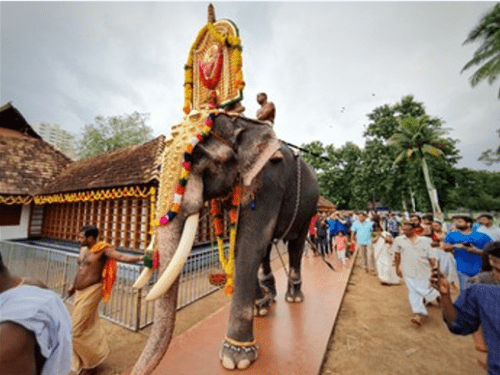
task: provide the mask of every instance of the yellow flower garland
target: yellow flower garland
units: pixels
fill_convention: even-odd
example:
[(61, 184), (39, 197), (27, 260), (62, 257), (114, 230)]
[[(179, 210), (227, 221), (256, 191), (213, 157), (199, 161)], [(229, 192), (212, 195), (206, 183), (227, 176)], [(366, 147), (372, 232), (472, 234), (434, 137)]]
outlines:
[(140, 197), (144, 198), (148, 196), (152, 197), (151, 201), (154, 203), (156, 193), (156, 189), (154, 187), (142, 189), (136, 186), (134, 187), (116, 188), (104, 190), (84, 192), (66, 193), (62, 193), (49, 195), (23, 196), (4, 196), (0, 195), (0, 204), (12, 205), (13, 204), (22, 204), (27, 205), (34, 201), (36, 205), (40, 205), (56, 203), (67, 203), (83, 201), (94, 201), (112, 199), (116, 199), (124, 197)]
[(33, 200), (33, 196), (14, 196), (16, 195), (10, 196), (4, 196), (0, 195), (0, 204), (11, 205), (17, 205), (21, 204), (22, 205), (26, 205), (30, 204)]
[(150, 195), (156, 195), (156, 190), (154, 187), (148, 188), (141, 189), (136, 186), (134, 187), (116, 188), (104, 190), (83, 192), (67, 193), (63, 193), (44, 196), (35, 196), (34, 198), (35, 204), (39, 205), (55, 203), (67, 203), (83, 201), (96, 201), (101, 200), (116, 199), (124, 197), (140, 197), (144, 198)]
[(235, 248), (236, 250), (236, 238), (239, 209), (239, 207), (241, 200), (241, 186), (234, 186), (232, 206), (230, 213), (230, 244), (228, 258), (225, 258), (224, 243), (222, 236), (222, 223), (220, 219), (221, 213), (219, 202), (216, 200), (211, 200), (211, 212), (214, 216), (214, 223), (215, 231), (219, 252), (219, 260), (222, 268), (227, 277), (224, 292), (228, 296), (233, 294), (234, 288)]

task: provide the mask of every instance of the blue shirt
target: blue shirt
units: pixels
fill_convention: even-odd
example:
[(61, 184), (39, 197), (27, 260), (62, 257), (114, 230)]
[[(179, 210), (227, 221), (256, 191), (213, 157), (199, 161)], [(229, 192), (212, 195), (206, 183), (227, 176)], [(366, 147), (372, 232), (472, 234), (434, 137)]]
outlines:
[(448, 323), (449, 330), (455, 334), (466, 335), (473, 333), (478, 330), (480, 324), (483, 330), (485, 342), (488, 349), (488, 375), (500, 375), (500, 285), (480, 283), (477, 284), (473, 284), (468, 288), (461, 292), (454, 304), (458, 315), (456, 320), (452, 323)]
[[(471, 253), (464, 249), (454, 247), (454, 254), (457, 265), (457, 270), (469, 276), (473, 276), (479, 273), (481, 269), (482, 261), (480, 254)], [(466, 235), (457, 230), (448, 233), (443, 242), (453, 245), (458, 244), (468, 243), (481, 250), (485, 247), (485, 245), (492, 241), (491, 237), (482, 233), (473, 231), (469, 234)]]
[(362, 224), (361, 222), (357, 221), (352, 225), (351, 230), (351, 232), (355, 232), (357, 237), (357, 243), (361, 245), (369, 245), (371, 242), (371, 234), (373, 227), (373, 223), (368, 221), (366, 221)]
[(398, 233), (399, 231), (399, 223), (395, 220), (391, 218), (392, 219), (387, 220), (386, 223), (386, 230), (392, 233)]
[(343, 230), (345, 235), (348, 235), (346, 227), (338, 220), (334, 220), (328, 219), (329, 228), (330, 232), (330, 236), (333, 237), (337, 235), (341, 229), (342, 230)]

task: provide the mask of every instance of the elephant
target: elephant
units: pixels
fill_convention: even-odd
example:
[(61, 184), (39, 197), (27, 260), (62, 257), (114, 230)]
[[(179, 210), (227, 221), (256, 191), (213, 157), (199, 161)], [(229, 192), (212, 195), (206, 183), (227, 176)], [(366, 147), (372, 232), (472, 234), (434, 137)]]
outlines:
[[(226, 197), (239, 181), (243, 182), (244, 190), (242, 197), (236, 242), (234, 286), (226, 338), (220, 351), (220, 360), (226, 369), (244, 369), (257, 359), (258, 351), (253, 332), (253, 315), (264, 315), (270, 303), (276, 296), (276, 289), (270, 265), (270, 253), (273, 240), (281, 239), (287, 244), (289, 256), (288, 288), (284, 299), (289, 302), (301, 302), (304, 298), (301, 289), (301, 259), (310, 222), (317, 210), (319, 187), (313, 170), (285, 144), (278, 141), (274, 131), (268, 124), (241, 116), (220, 113), (214, 118), (212, 130), (204, 141), (196, 146), (192, 153), (192, 164), (181, 207), (176, 217), (167, 225), (158, 227), (157, 235), (161, 275), (154, 287), (162, 288), (155, 303), (154, 325), (147, 343), (133, 370), (133, 374), (150, 374), (165, 354), (171, 339), (175, 319), (176, 303), (179, 279), (178, 275), (182, 266), (177, 266), (177, 274), (166, 276), (165, 268), (187, 240), (188, 252), (192, 246), (192, 237), (185, 241), (184, 236), (190, 227), (195, 232), (197, 216), (207, 200)], [(162, 279), (169, 277), (171, 286), (164, 287)]]

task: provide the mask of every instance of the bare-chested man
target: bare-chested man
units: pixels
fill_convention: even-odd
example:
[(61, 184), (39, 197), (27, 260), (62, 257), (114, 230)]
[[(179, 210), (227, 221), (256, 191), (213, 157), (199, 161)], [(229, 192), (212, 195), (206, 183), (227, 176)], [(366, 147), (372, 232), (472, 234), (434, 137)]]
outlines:
[(98, 313), (98, 306), (101, 299), (108, 300), (116, 273), (116, 261), (134, 263), (143, 260), (144, 256), (132, 256), (118, 253), (113, 246), (106, 243), (97, 241), (99, 231), (94, 225), (83, 226), (78, 237), (81, 248), (78, 260), (78, 270), (73, 284), (68, 291), (68, 297), (75, 293), (75, 301), (72, 315), (73, 337), (73, 361), (72, 370), (79, 374), (91, 374), (98, 365), (102, 363), (109, 353), (109, 347), (100, 324)]
[(259, 93), (257, 96), (257, 102), (262, 106), (258, 110), (256, 116), (258, 120), (268, 122), (272, 125), (274, 122), (276, 109), (274, 103), (267, 100), (267, 94), (263, 93)]

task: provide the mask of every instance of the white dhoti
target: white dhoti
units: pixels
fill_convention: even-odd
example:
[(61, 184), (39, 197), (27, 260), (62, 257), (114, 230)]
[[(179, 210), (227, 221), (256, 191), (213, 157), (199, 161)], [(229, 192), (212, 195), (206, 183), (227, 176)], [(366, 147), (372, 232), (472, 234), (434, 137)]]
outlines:
[(428, 278), (424, 279), (409, 277), (404, 276), (404, 278), (408, 293), (410, 303), (413, 313), (416, 314), (427, 316), (427, 310), (425, 304), (435, 301), (439, 296), (439, 292), (431, 286), (430, 282)]
[(452, 253), (446, 252), (442, 250), (433, 248), (433, 253), (439, 263), (440, 270), (450, 283), (454, 283), (458, 288), (460, 284), (458, 278), (456, 262), (454, 257)]

